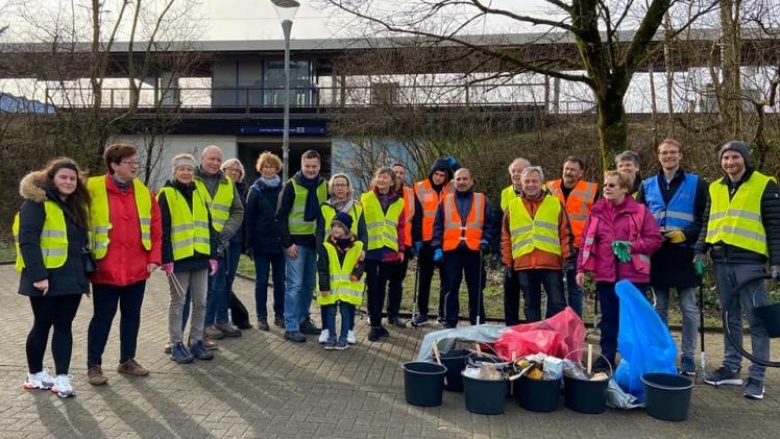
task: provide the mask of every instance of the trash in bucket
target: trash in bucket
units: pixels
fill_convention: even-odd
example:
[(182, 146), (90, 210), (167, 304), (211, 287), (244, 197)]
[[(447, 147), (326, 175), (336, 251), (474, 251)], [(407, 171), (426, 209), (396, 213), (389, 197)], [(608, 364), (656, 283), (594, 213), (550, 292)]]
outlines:
[(464, 385), (461, 373), (466, 366), (466, 360), (470, 353), (468, 350), (459, 349), (457, 350), (451, 350), (441, 354), (441, 363), (447, 368), (447, 372), (445, 375), (444, 389), (446, 390), (459, 392), (464, 390)]
[(442, 402), (442, 396), (444, 384), (444, 379), (447, 369), (445, 366), (429, 362), (408, 362), (403, 364), (405, 383), (405, 394), (407, 403), (411, 405), (423, 407), (429, 407), (440, 406)]
[(462, 373), (462, 377), (464, 385), (464, 396), (466, 409), (470, 412), (478, 414), (491, 415), (503, 414), (507, 389), (507, 381), (505, 378), (497, 380), (481, 379), (473, 377), (464, 370)]
[(566, 407), (577, 412), (587, 414), (599, 414), (604, 412), (606, 408), (607, 391), (609, 386), (609, 380), (612, 374), (611, 364), (609, 373), (599, 372), (592, 374), (588, 374), (588, 364), (592, 364), (592, 352), (590, 344), (583, 362), (587, 362), (585, 366), (569, 359), (569, 355), (574, 354), (573, 350), (564, 360), (564, 391)]
[(763, 322), (768, 334), (769, 338), (776, 338), (780, 337), (780, 303), (776, 303), (771, 305), (761, 306), (756, 306), (754, 309), (756, 316)]
[(646, 410), (649, 415), (657, 419), (668, 421), (683, 421), (688, 418), (691, 395), (692, 394), (693, 382), (687, 378), (679, 375), (660, 373), (643, 374), (641, 378), (645, 386), (646, 402)]

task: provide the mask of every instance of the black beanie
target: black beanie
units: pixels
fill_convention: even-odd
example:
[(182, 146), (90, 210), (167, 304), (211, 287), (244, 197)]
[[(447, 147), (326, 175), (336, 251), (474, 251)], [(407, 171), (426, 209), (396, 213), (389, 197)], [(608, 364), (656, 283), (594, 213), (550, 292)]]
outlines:
[(453, 177), (454, 172), (451, 167), (451, 163), (449, 162), (448, 158), (438, 158), (433, 164), (428, 174), (429, 179), (435, 171), (440, 171), (444, 172), (447, 176), (447, 181), (450, 181)]
[(337, 221), (343, 225), (344, 225), (348, 232), (350, 231), (353, 223), (353, 219), (349, 214), (342, 212), (337, 212), (334, 218), (333, 217), (332, 223)]
[(719, 153), (719, 160), (721, 159), (726, 151), (736, 151), (743, 157), (746, 167), (750, 166), (750, 154), (749, 145), (743, 142), (737, 141), (729, 141), (720, 148)]

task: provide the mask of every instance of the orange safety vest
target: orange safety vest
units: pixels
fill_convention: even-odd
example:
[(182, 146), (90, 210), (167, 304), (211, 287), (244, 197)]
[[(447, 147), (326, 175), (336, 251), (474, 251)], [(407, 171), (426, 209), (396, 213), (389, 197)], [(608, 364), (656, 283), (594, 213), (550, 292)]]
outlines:
[(454, 189), (450, 183), (446, 183), (442, 188), (441, 192), (437, 193), (433, 188), (429, 178), (415, 184), (415, 195), (420, 201), (423, 210), (422, 231), (422, 237), (423, 241), (427, 242), (431, 241), (433, 234), (433, 227), (438, 206), (444, 195), (454, 193)]
[(473, 193), (471, 208), (464, 224), (459, 214), (455, 199), (456, 194), (446, 194), (442, 200), (443, 206), (443, 237), (442, 250), (447, 251), (456, 249), (461, 242), (465, 242), (466, 246), (471, 250), (478, 251), (483, 232), (485, 198), (483, 193)]
[(565, 199), (561, 188), (562, 184), (562, 179), (547, 182), (547, 187), (551, 194), (561, 200), (565, 207), (569, 220), (574, 238), (574, 246), (579, 249), (581, 244), (581, 239), (586, 218), (589, 213), (599, 186), (595, 183), (579, 180), (569, 195), (567, 199)]
[(412, 221), (415, 211), (415, 203), (414, 192), (411, 187), (403, 186), (403, 197), (405, 208), (404, 207), (406, 221), (404, 234), (405, 246), (410, 248), (412, 245)]

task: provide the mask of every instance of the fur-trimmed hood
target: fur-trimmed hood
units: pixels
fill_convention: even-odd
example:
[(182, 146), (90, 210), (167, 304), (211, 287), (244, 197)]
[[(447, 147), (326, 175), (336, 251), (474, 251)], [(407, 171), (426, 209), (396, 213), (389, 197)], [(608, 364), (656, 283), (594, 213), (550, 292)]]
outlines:
[(46, 192), (47, 180), (46, 172), (41, 171), (35, 171), (28, 174), (20, 181), (19, 188), (19, 194), (25, 199), (37, 202), (44, 202), (47, 198)]

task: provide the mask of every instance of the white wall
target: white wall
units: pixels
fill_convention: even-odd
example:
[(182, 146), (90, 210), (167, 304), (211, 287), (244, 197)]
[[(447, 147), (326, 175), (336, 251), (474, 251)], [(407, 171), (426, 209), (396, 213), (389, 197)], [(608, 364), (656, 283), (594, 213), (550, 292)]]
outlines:
[[(153, 167), (149, 181), (149, 186), (155, 191), (160, 188), (171, 175), (170, 163), (173, 157), (180, 153), (191, 153), (198, 159), (202, 151), (205, 147), (213, 144), (219, 146), (223, 152), (223, 160), (237, 157), (237, 136), (203, 135), (170, 135), (165, 137), (162, 149), (156, 147), (153, 153)], [(146, 146), (150, 139), (142, 135), (125, 135), (119, 137), (115, 140), (136, 145), (139, 149), (139, 159), (144, 163), (146, 159)], [(160, 142), (159, 138), (154, 140)]]

